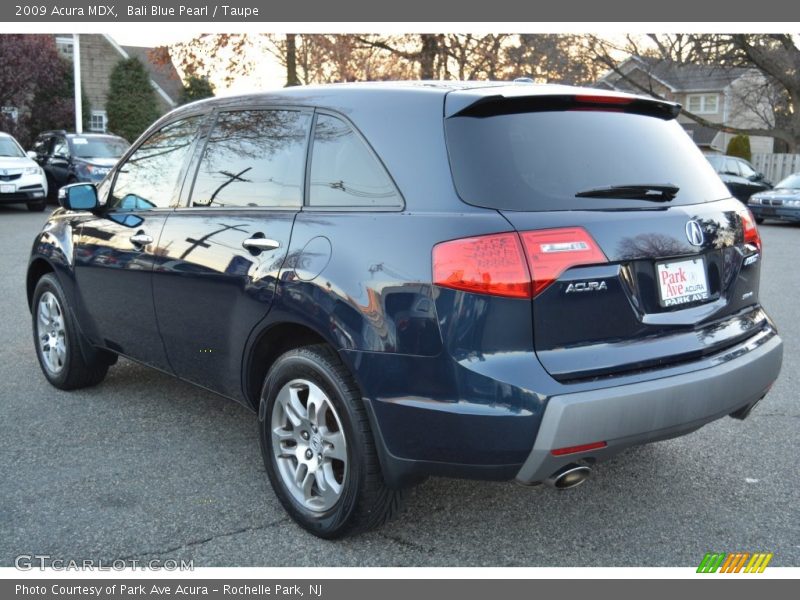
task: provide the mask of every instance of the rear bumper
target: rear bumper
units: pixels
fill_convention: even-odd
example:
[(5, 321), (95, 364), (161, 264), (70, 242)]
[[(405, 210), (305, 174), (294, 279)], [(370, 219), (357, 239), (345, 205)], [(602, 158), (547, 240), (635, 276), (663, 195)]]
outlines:
[[(743, 344), (722, 354), (716, 366), (679, 375), (649, 380), (628, 385), (554, 396), (548, 401), (532, 451), (515, 477), (519, 482), (528, 484), (542, 481), (562, 467), (570, 463), (603, 461), (628, 447), (678, 436), (697, 429), (705, 424), (755, 403), (765, 394), (777, 377), (781, 367), (783, 347), (780, 337), (771, 330), (755, 336)], [(604, 449), (563, 456), (553, 456), (551, 450), (605, 441), (607, 445)]]

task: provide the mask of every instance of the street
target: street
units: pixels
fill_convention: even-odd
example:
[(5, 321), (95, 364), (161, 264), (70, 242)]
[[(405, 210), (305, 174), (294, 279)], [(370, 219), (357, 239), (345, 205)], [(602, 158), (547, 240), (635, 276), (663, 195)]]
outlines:
[(543, 486), (526, 488), (514, 484), (432, 479), (409, 492), (406, 511), (388, 526), (358, 537), (336, 542), (322, 541), (303, 531), (289, 519), (269, 486), (258, 446), (255, 416), (242, 406), (123, 359), (97, 388), (65, 393), (48, 386), (36, 361), (24, 288), (25, 272), (31, 242), (48, 214), (30, 213), (21, 207), (0, 207), (0, 295), (4, 307), (0, 333), (0, 566), (11, 566), (19, 554), (44, 554), (63, 559), (192, 559), (197, 566), (696, 566), (706, 552), (774, 552), (771, 566), (800, 566), (800, 456), (798, 390), (800, 386), (800, 226), (768, 223), (759, 227), (764, 241), (761, 299), (786, 342), (782, 374), (773, 389), (745, 422), (721, 419), (686, 437), (637, 448), (597, 467), (591, 480), (573, 491), (557, 492)]

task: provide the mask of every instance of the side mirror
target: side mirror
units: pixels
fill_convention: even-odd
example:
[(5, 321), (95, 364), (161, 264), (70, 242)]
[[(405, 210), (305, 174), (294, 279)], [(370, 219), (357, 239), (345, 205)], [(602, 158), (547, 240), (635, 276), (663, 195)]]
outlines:
[(759, 172), (756, 172), (756, 173), (750, 176), (750, 180), (756, 182), (765, 180), (764, 179), (764, 174)]
[(38, 156), (36, 152), (32, 150), (28, 150), (30, 151), (27, 151), (26, 155), (33, 160), (37, 160), (38, 158)]
[(58, 203), (64, 208), (69, 210), (92, 211), (98, 208), (99, 204), (96, 187), (92, 184), (86, 183), (76, 183), (60, 188), (58, 194)]

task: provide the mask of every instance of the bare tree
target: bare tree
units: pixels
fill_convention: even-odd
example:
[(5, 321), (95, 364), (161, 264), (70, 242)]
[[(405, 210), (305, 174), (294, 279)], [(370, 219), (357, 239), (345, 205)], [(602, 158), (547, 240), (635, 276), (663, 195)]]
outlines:
[(789, 34), (750, 35), (740, 34), (690, 34), (668, 35), (650, 34), (641, 40), (629, 35), (621, 45), (595, 36), (586, 36), (587, 46), (596, 61), (615, 73), (634, 88), (656, 97), (662, 97), (653, 78), (644, 81), (620, 70), (621, 56), (649, 56), (682, 64), (699, 64), (714, 65), (721, 69), (741, 68), (751, 70), (750, 76), (744, 78), (736, 91), (736, 101), (752, 118), (748, 125), (735, 127), (729, 124), (713, 122), (684, 108), (682, 114), (702, 125), (729, 133), (771, 137), (784, 141), (789, 152), (800, 151), (800, 51), (794, 37)]

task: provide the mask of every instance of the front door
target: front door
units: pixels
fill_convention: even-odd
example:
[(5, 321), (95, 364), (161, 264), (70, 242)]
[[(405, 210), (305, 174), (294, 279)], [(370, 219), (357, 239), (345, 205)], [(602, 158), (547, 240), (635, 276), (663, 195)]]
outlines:
[(178, 208), (167, 220), (157, 249), (162, 258), (154, 268), (153, 287), (157, 316), (169, 360), (178, 376), (233, 398), (241, 398), (241, 368), (244, 348), (251, 331), (266, 315), (273, 301), (279, 272), (287, 253), (294, 217), (302, 206), (305, 158), (312, 115), (310, 110), (254, 110), (221, 111), (211, 131), (199, 162), (192, 191), (185, 207)]
[(103, 211), (82, 222), (75, 251), (75, 272), (82, 310), (81, 322), (86, 324), (86, 334), (97, 344), (160, 369), (171, 372), (158, 331), (152, 297), (152, 279), (153, 265), (162, 259), (157, 252), (159, 236), (176, 197), (188, 157), (193, 146), (201, 117), (197, 116), (171, 123), (151, 135), (118, 167)]

